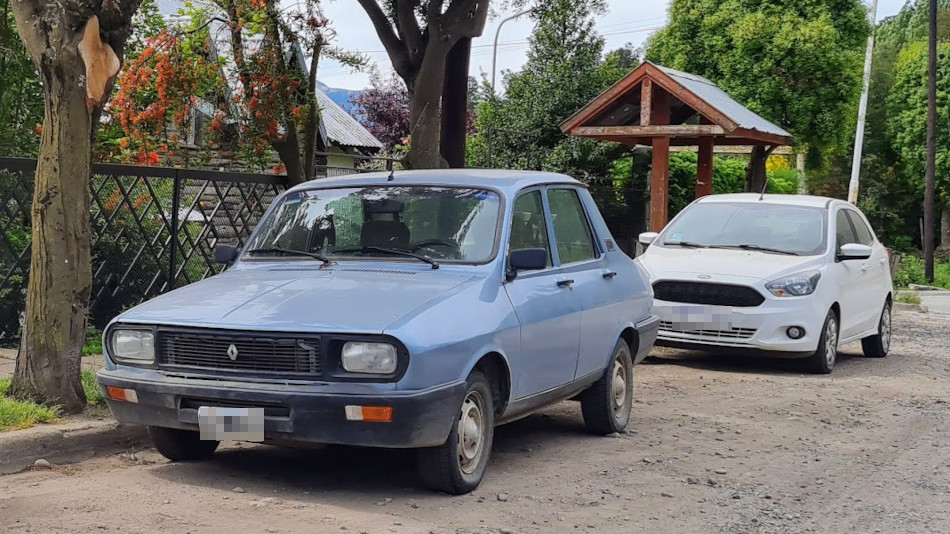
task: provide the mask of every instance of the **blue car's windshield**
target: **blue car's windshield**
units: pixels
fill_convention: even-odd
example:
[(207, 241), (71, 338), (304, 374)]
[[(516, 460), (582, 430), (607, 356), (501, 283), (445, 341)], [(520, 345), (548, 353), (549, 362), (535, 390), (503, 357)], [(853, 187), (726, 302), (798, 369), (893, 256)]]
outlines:
[(370, 187), (306, 190), (286, 196), (267, 219), (263, 220), (257, 235), (247, 248), (247, 258), (271, 260), (306, 259), (305, 254), (291, 254), (286, 251), (316, 254), (320, 257), (334, 260), (373, 257), (404, 259), (416, 256), (441, 262), (481, 263), (490, 260), (493, 255), (500, 211), (499, 195), (486, 189), (424, 186), (368, 186)]

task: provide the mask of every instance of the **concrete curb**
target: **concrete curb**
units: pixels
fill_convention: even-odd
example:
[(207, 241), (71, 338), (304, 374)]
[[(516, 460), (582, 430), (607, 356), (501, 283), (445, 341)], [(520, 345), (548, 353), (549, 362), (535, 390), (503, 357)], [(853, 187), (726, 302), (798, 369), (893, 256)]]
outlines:
[(892, 304), (894, 310), (911, 311), (922, 313), (929, 313), (926, 307), (922, 305), (916, 304), (896, 302)]
[(71, 423), (40, 426), (17, 431), (0, 432), (0, 475), (21, 471), (32, 466), (36, 459), (43, 458), (53, 464), (74, 462), (140, 447), (148, 443), (148, 436), (146, 428), (140, 425), (125, 425), (112, 420), (91, 420)]

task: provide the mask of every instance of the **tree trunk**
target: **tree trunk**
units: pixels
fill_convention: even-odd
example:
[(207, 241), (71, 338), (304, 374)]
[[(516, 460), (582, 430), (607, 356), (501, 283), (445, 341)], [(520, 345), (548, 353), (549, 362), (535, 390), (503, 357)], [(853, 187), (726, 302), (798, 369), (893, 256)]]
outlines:
[(465, 38), (459, 40), (449, 53), (446, 59), (445, 78), (442, 93), (442, 119), (440, 141), (440, 151), (450, 168), (460, 168), (465, 167), (467, 134), (466, 130), (468, 113), (467, 105), (468, 101), (468, 81), (469, 63), (471, 48), (471, 39)]
[(447, 164), (441, 154), (440, 146), (441, 132), (441, 99), (445, 73), (444, 62), (446, 51), (435, 43), (430, 43), (417, 78), (418, 83), (413, 83), (410, 89), (410, 149), (405, 161), (406, 167), (418, 169), (446, 168)]
[(763, 191), (767, 182), (766, 163), (768, 159), (775, 147), (754, 146), (752, 151), (749, 164), (747, 168), (746, 183), (746, 191), (759, 193)]
[[(25, 325), (12, 383), (7, 395), (50, 405), (60, 405), (65, 413), (77, 413), (85, 407), (86, 400), (80, 379), (81, 354), (86, 335), (87, 313), (91, 289), (90, 177), (91, 173), (91, 115), (83, 82), (86, 70), (77, 50), (80, 35), (73, 41), (48, 36), (39, 66), (45, 97), (45, 110), (32, 209), (32, 253), (26, 305)], [(21, 30), (25, 24), (17, 17)]]
[(303, 165), (301, 157), (300, 142), (295, 125), (292, 121), (288, 121), (286, 127), (286, 135), (282, 141), (275, 141), (270, 144), (277, 153), (281, 162), (285, 165), (288, 182), (291, 186), (308, 181), (308, 176)]

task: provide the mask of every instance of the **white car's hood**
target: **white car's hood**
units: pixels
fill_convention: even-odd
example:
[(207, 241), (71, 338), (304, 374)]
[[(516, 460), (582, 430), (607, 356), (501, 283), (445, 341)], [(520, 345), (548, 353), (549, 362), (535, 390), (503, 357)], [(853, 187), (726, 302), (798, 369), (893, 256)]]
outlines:
[(797, 256), (732, 249), (702, 249), (652, 246), (638, 258), (642, 266), (646, 268), (653, 280), (664, 279), (695, 279), (699, 275), (709, 275), (717, 278), (724, 277), (749, 280), (770, 281), (783, 276), (817, 268), (821, 263), (821, 256)]

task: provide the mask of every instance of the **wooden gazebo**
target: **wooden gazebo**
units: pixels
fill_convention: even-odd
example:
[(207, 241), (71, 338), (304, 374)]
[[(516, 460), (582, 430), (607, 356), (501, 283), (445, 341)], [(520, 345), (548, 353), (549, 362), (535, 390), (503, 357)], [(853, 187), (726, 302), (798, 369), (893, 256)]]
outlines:
[(569, 135), (623, 143), (631, 146), (646, 145), (653, 147), (650, 191), (650, 228), (659, 232), (668, 221), (669, 146), (698, 146), (698, 172), (696, 187), (696, 198), (712, 194), (713, 154), (715, 145), (775, 147), (792, 144), (792, 135), (746, 108), (705, 78), (645, 62), (568, 119), (561, 126), (562, 131)]

